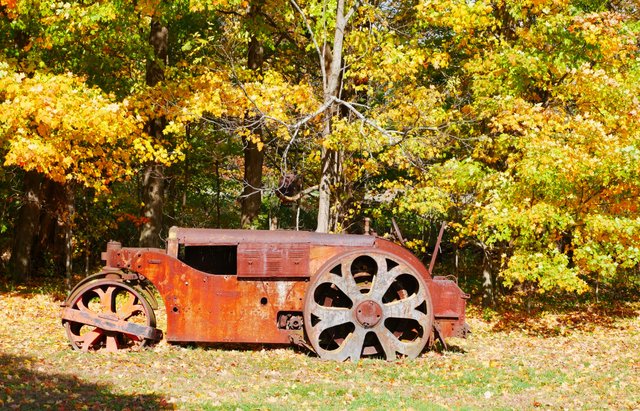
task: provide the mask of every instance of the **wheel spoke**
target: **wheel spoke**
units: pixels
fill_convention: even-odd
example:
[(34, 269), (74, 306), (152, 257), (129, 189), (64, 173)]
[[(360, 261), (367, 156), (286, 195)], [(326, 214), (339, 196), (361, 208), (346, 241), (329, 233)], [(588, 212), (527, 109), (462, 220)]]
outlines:
[(133, 305), (128, 309), (126, 311), (124, 310), (118, 313), (118, 316), (123, 320), (127, 320), (131, 318), (133, 316), (143, 312), (143, 308), (141, 304), (137, 304)]
[(136, 304), (137, 298), (132, 294), (128, 293), (127, 296), (126, 302), (117, 310), (117, 314), (120, 319), (125, 320), (129, 319), (130, 317), (139, 312), (142, 312), (143, 307), (139, 304)]
[(353, 300), (354, 296), (360, 295), (359, 288), (355, 281), (350, 269), (351, 261), (347, 263), (343, 261), (341, 267), (341, 276), (332, 275), (331, 281), (348, 297), (352, 299), (352, 303), (357, 303)]
[(344, 361), (348, 359), (352, 361), (359, 361), (367, 331), (356, 326), (356, 329), (345, 338), (340, 347), (335, 350), (330, 351), (322, 350), (325, 354), (324, 358), (333, 359), (339, 361)]
[(76, 304), (78, 309), (81, 311), (86, 312), (92, 312), (85, 304), (82, 298), (79, 298)]
[(98, 288), (95, 290), (98, 295), (100, 299), (100, 303), (104, 312), (115, 312), (115, 301), (113, 297), (113, 294), (116, 289), (115, 286), (108, 286), (105, 290)]
[(102, 329), (98, 328), (94, 328), (93, 330), (87, 333), (83, 336), (83, 340), (82, 349), (84, 351), (88, 351), (92, 346), (96, 344), (99, 339), (104, 335), (104, 331)]
[(316, 307), (312, 307), (311, 312), (321, 320), (316, 325), (312, 327), (314, 333), (318, 336), (324, 331), (332, 327), (352, 322), (352, 315), (350, 309), (337, 307), (325, 307), (314, 303)]
[(117, 337), (114, 335), (108, 335), (106, 338), (106, 351), (109, 352), (115, 352), (119, 349), (119, 345), (117, 341)]
[(402, 355), (413, 357), (417, 356), (422, 350), (423, 342), (421, 337), (413, 341), (402, 341), (387, 329), (383, 328), (376, 333), (384, 351), (387, 360), (392, 360), (396, 358), (396, 353), (400, 353)]
[(407, 268), (403, 265), (398, 265), (389, 271), (380, 273), (375, 277), (372, 288), (371, 293), (371, 298), (378, 301), (381, 301), (383, 297), (398, 276), (407, 272)]
[(412, 319), (421, 323), (427, 319), (427, 315), (416, 309), (419, 306), (424, 302), (424, 297), (421, 297), (420, 294), (414, 294), (407, 298), (382, 305), (382, 307), (384, 318), (395, 318)]
[(348, 297), (351, 299), (354, 294), (359, 293), (359, 289), (348, 267), (349, 267), (350, 263), (348, 264), (343, 261), (341, 264), (341, 275), (335, 274), (329, 271), (326, 272), (319, 276), (317, 280), (317, 284), (328, 283), (334, 285)]
[(353, 304), (355, 304), (354, 297), (357, 297), (360, 293), (356, 283), (353, 277), (350, 274), (346, 277), (336, 277), (333, 282), (346, 296), (350, 298)]
[(388, 271), (388, 267), (387, 260), (384, 255), (374, 255), (369, 256), (373, 258), (377, 265), (377, 272), (374, 274), (377, 276), (385, 273)]

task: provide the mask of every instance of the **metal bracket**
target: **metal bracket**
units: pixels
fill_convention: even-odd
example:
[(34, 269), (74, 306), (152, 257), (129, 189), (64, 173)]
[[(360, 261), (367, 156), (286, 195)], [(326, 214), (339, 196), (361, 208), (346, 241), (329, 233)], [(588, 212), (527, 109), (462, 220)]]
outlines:
[(432, 256), (428, 270), (430, 275), (433, 277), (433, 271), (440, 246), (443, 235), (444, 232), (447, 225), (446, 222), (443, 222), (440, 229), (436, 244), (433, 251)]
[(441, 331), (440, 329), (440, 325), (436, 322), (435, 321), (433, 325), (435, 336), (439, 342), (440, 341), (442, 345), (444, 350), (447, 351), (448, 347), (445, 341)]
[(162, 339), (163, 334), (161, 330), (153, 327), (129, 322), (118, 318), (112, 314), (98, 314), (74, 309), (66, 307), (62, 312), (62, 319), (87, 325), (96, 327), (106, 331), (114, 331), (137, 336), (145, 339), (157, 341)]
[(291, 343), (297, 346), (305, 348), (310, 351), (310, 352), (315, 353), (315, 351), (312, 346), (307, 343), (302, 334), (296, 333), (290, 333), (289, 336)]

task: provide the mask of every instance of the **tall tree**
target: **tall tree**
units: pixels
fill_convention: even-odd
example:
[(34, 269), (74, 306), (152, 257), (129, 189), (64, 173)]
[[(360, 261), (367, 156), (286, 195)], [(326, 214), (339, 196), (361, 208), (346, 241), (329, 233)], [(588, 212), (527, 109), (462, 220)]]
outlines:
[[(262, 139), (262, 129), (261, 122), (258, 118), (253, 138), (244, 138), (243, 143), (244, 165), (243, 190), (241, 196), (241, 227), (246, 228), (252, 227), (259, 214), (262, 203), (262, 197), (261, 192), (264, 158), (264, 150), (258, 145)], [(248, 69), (259, 73), (264, 63), (264, 47), (259, 37), (259, 33), (254, 33), (251, 34), (247, 49), (247, 65)], [(262, 26), (258, 22), (263, 12), (262, 8), (264, 1), (258, 0), (252, 2), (249, 6), (249, 11), (247, 15), (248, 26), (257, 31), (257, 27)]]
[[(142, 158), (155, 157), (157, 153), (140, 133), (137, 120), (129, 114), (125, 105), (114, 101), (95, 88), (88, 87), (81, 78), (70, 75), (60, 76), (38, 73), (29, 78), (12, 70), (6, 63), (0, 63), (0, 141), (5, 151), (4, 165), (21, 168), (26, 171), (25, 180), (30, 188), (22, 208), (27, 217), (20, 221), (26, 225), (17, 227), (15, 244), (12, 255), (13, 275), (21, 279), (26, 279), (30, 273), (34, 237), (40, 232), (40, 212), (45, 192), (44, 187), (50, 187), (52, 182), (62, 187), (60, 196), (50, 196), (64, 199), (49, 207), (61, 219), (66, 231), (71, 229), (72, 199), (70, 186), (75, 183), (98, 192), (105, 192), (111, 183), (132, 176), (132, 164)], [(69, 231), (66, 239), (70, 241)]]
[[(323, 39), (323, 45), (322, 52), (318, 49), (320, 60), (320, 67), (323, 72), (323, 100), (327, 109), (324, 115), (324, 125), (322, 133), (323, 139), (328, 139), (332, 133), (332, 123), (339, 112), (339, 106), (336, 100), (339, 96), (342, 86), (341, 82), (343, 69), (343, 46), (348, 23), (355, 10), (351, 9), (345, 10), (345, 0), (338, 0), (335, 13), (335, 25), (332, 46), (327, 43), (327, 39)], [(321, 172), (319, 188), (318, 222), (316, 232), (328, 232), (331, 228), (335, 229), (335, 220), (332, 225), (331, 205), (331, 191), (336, 185), (341, 170), (342, 162), (340, 150), (329, 149), (323, 146), (321, 153)]]
[[(9, 276), (18, 282), (30, 279), (32, 268), (32, 250), (39, 228), (39, 221), (42, 204), (42, 195), (41, 191), (42, 177), (39, 173), (31, 171), (25, 174), (23, 181), (23, 194), (15, 231), (13, 237), (12, 251), (9, 263)], [(13, 25), (18, 16), (14, 6), (8, 5), (1, 5), (2, 21), (2, 31), (7, 38), (2, 42), (7, 46), (6, 53), (15, 58), (18, 64), (22, 64), (26, 57), (24, 51), (30, 43), (31, 39), (28, 33), (19, 25)], [(5, 93), (0, 92), (0, 102), (7, 98)], [(9, 68), (5, 65), (4, 69)]]
[(19, 282), (30, 280), (32, 269), (32, 250), (39, 228), (39, 221), (42, 204), (41, 183), (42, 185), (42, 175), (34, 171), (30, 171), (25, 175), (24, 182), (24, 192), (18, 217), (18, 221), (14, 236), (14, 240), (9, 265), (9, 274), (12, 279)]
[[(142, 228), (139, 241), (141, 247), (162, 247), (161, 233), (163, 226), (163, 211), (165, 184), (165, 174), (164, 165), (159, 163), (152, 163), (147, 165), (142, 172), (142, 187), (143, 215), (146, 219)], [(159, 16), (153, 14), (150, 25), (149, 44), (154, 52), (148, 57), (146, 69), (146, 85), (153, 88), (165, 79), (165, 67), (168, 63), (169, 33), (168, 29), (160, 20)], [(152, 115), (145, 127), (147, 134), (157, 141), (163, 141), (166, 119), (160, 114)]]

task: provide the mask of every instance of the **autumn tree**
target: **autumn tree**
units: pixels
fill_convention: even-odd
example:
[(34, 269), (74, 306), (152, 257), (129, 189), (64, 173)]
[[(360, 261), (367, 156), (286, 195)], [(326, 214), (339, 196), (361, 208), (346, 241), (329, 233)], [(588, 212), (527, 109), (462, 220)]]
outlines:
[[(165, 106), (173, 123), (170, 128), (172, 133), (182, 134), (191, 124), (206, 125), (214, 139), (226, 134), (232, 139), (238, 139), (243, 146), (242, 177), (242, 192), (239, 196), (241, 211), (241, 227), (255, 227), (261, 208), (262, 191), (275, 191), (279, 177), (286, 173), (287, 160), (280, 155), (295, 143), (300, 127), (293, 127), (305, 113), (300, 106), (311, 107), (315, 100), (310, 95), (309, 77), (292, 63), (303, 64), (306, 58), (301, 35), (296, 26), (287, 21), (280, 2), (259, 1), (240, 4), (222, 1), (211, 4), (191, 2), (190, 12), (208, 15), (226, 30), (222, 33), (205, 30), (192, 32), (183, 45), (185, 61), (196, 60), (189, 75), (183, 75), (175, 82), (169, 82), (165, 94), (149, 97)], [(264, 160), (266, 152), (270, 152), (270, 187), (263, 187)]]
[[(7, 87), (14, 81), (25, 86), (8, 88), (3, 98), (3, 119), (5, 143), (12, 145), (6, 156), (5, 166), (15, 165), (27, 170), (24, 181), (27, 195), (19, 215), (12, 256), (13, 274), (21, 278), (28, 275), (34, 237), (40, 237), (39, 244), (47, 231), (46, 224), (59, 224), (66, 232), (66, 244), (71, 244), (70, 232), (73, 210), (73, 181), (100, 193), (115, 181), (130, 177), (138, 160), (159, 159), (154, 153), (166, 152), (143, 136), (137, 126), (142, 120), (125, 101), (120, 102), (93, 87), (97, 86), (122, 98), (130, 94), (124, 91), (132, 86), (132, 74), (143, 73), (141, 64), (143, 52), (131, 45), (139, 44), (135, 17), (144, 12), (133, 5), (66, 3), (53, 3), (39, 6), (29, 2), (13, 2), (3, 6), (0, 22), (6, 34), (3, 61), (7, 61), (8, 74), (3, 79)], [(19, 114), (11, 106), (20, 107), (16, 100), (30, 105), (22, 113), (33, 112), (34, 122), (20, 123)], [(53, 206), (40, 218), (43, 202)], [(119, 148), (117, 154), (108, 148), (113, 143)], [(134, 34), (124, 41), (123, 32)], [(88, 115), (92, 107), (97, 111), (95, 116)], [(65, 250), (68, 265), (71, 250)], [(113, 129), (106, 134), (105, 123)], [(65, 165), (54, 167), (46, 162)], [(99, 159), (98, 166), (88, 166)], [(73, 168), (82, 163), (81, 170)], [(54, 194), (62, 190), (66, 195)], [(58, 158), (50, 158), (55, 152)]]
[[(162, 247), (161, 237), (165, 183), (164, 165), (160, 163), (149, 163), (142, 172), (142, 194), (143, 210), (142, 214), (146, 220), (142, 228), (140, 236), (140, 247)], [(168, 63), (169, 43), (169, 30), (162, 21), (162, 16), (154, 13), (160, 13), (155, 10), (150, 20), (149, 41), (152, 51), (147, 58), (146, 69), (146, 86), (155, 87), (165, 79), (165, 67)], [(166, 125), (166, 119), (161, 115), (155, 115), (151, 112), (144, 131), (157, 141), (164, 141), (164, 129)]]
[[(5, 151), (4, 165), (18, 167), (26, 171), (26, 179), (34, 179), (42, 185), (44, 179), (66, 186), (79, 184), (99, 192), (105, 191), (112, 182), (130, 177), (133, 173), (133, 164), (137, 159), (160, 154), (149, 148), (139, 131), (137, 119), (129, 114), (125, 103), (116, 102), (96, 89), (87, 86), (82, 79), (71, 75), (53, 75), (36, 73), (30, 78), (12, 70), (7, 63), (2, 63), (0, 74), (0, 102), (0, 137)], [(19, 227), (12, 259), (12, 274), (21, 279), (29, 277), (30, 245), (38, 227), (38, 214), (34, 213), (26, 219), (30, 225)], [(68, 210), (58, 210), (59, 218), (65, 221), (67, 227), (71, 226)], [(38, 190), (28, 192), (27, 202), (39, 203)], [(70, 205), (73, 199), (69, 198), (65, 203)]]
[[(368, 184), (381, 168), (386, 156), (392, 156), (394, 146), (399, 148), (422, 128), (437, 128), (442, 119), (432, 118), (433, 97), (428, 89), (412, 90), (410, 84), (426, 61), (425, 55), (410, 36), (400, 30), (412, 17), (411, 6), (404, 4), (393, 6), (385, 3), (373, 4), (359, 2), (339, 1), (334, 4), (319, 2), (292, 2), (297, 18), (310, 37), (307, 47), (316, 53), (313, 70), (322, 74), (320, 87), (316, 86), (316, 91), (322, 104), (316, 111), (322, 115), (322, 126), (317, 138), (319, 170), (319, 195), (317, 231), (343, 231), (353, 223), (354, 211), (362, 200)], [(417, 120), (411, 113), (417, 114), (414, 107), (401, 107), (403, 102), (424, 107), (425, 113)]]
[(448, 130), (458, 141), (442, 160), (419, 167), (398, 208), (423, 215), (442, 215), (453, 220), (460, 245), (478, 246), (493, 263), (504, 285), (542, 292), (560, 289), (580, 293), (605, 278), (611, 280), (637, 264), (638, 223), (632, 199), (637, 196), (637, 89), (637, 37), (631, 16), (601, 9), (592, 9), (584, 2), (554, 1), (532, 2), (485, 2), (444, 1), (440, 2), (420, 2), (416, 7), (423, 30), (437, 35), (432, 44), (442, 51), (450, 90), (446, 108), (458, 119), (457, 126)]
[[(525, 293), (562, 291), (576, 293), (630, 276), (638, 261), (638, 222), (636, 217), (638, 125), (637, 7), (630, 1), (479, 1), (451, 0), (404, 2), (232, 0), (186, 1), (48, 3), (40, 8), (29, 2), (3, 3), (0, 17), (4, 83), (13, 87), (11, 96), (3, 90), (2, 102), (33, 101), (33, 107), (17, 106), (38, 118), (25, 123), (8, 104), (2, 104), (5, 158), (33, 189), (24, 190), (34, 201), (23, 201), (22, 212), (36, 216), (43, 197), (60, 198), (60, 187), (87, 187), (98, 193), (100, 180), (117, 195), (108, 207), (117, 219), (136, 227), (146, 224), (142, 244), (158, 246), (165, 224), (268, 227), (264, 209), (272, 209), (280, 183), (294, 173), (303, 174), (301, 192), (285, 201), (304, 201), (319, 231), (357, 231), (360, 218), (370, 216), (382, 235), (394, 216), (408, 240), (406, 244), (420, 255), (427, 254), (441, 221), (448, 222), (445, 247), (455, 268), (464, 265), (474, 281), (483, 282), (487, 302), (492, 301), (496, 283)], [(112, 144), (101, 140), (102, 154), (89, 136), (107, 133), (86, 114), (52, 115), (46, 105), (66, 101), (60, 107), (111, 107), (121, 138)], [(122, 161), (122, 172), (114, 178), (98, 159), (103, 155)], [(138, 208), (141, 201), (150, 213), (144, 217), (112, 209), (115, 204)], [(136, 184), (115, 182), (134, 174), (152, 197), (138, 197)], [(51, 81), (61, 84), (49, 94), (30, 91)], [(37, 142), (47, 149), (27, 158), (24, 153)], [(19, 224), (28, 239), (31, 225), (26, 217)], [(45, 156), (52, 146), (58, 151), (58, 161)], [(119, 158), (116, 147), (129, 152), (130, 158)], [(68, 130), (66, 117), (79, 123)], [(78, 136), (64, 144), (61, 135)], [(84, 210), (91, 199), (80, 198)]]

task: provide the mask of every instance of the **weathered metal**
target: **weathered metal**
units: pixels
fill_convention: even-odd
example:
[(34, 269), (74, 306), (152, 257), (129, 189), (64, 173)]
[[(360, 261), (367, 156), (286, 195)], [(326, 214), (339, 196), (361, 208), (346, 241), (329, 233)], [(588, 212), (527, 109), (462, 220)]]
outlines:
[(73, 348), (80, 350), (99, 349), (103, 348), (109, 351), (127, 348), (137, 349), (143, 346), (149, 341), (155, 341), (162, 338), (162, 331), (155, 328), (156, 322), (155, 317), (151, 304), (141, 291), (141, 287), (125, 283), (123, 279), (114, 277), (115, 273), (105, 272), (93, 277), (90, 281), (83, 281), (74, 290), (66, 300), (61, 314), (68, 338)]
[(70, 322), (80, 323), (103, 330), (106, 332), (121, 332), (127, 335), (131, 335), (136, 336), (142, 339), (151, 340), (158, 340), (162, 338), (162, 331), (149, 326), (133, 323), (119, 317), (118, 313), (96, 313), (79, 309), (72, 309), (68, 307), (63, 309), (62, 316)]
[[(306, 232), (193, 229), (172, 227), (166, 249), (124, 248), (117, 242), (109, 242), (102, 258), (107, 263), (101, 272), (80, 282), (63, 305), (62, 320), (73, 348), (85, 350), (135, 348), (163, 337), (172, 342), (297, 344), (311, 347), (321, 358), (341, 360), (367, 356), (394, 359), (398, 356), (415, 357), (438, 338), (464, 337), (468, 331), (465, 321), (466, 296), (452, 278), (431, 277), (430, 271), (406, 249), (379, 237), (366, 235), (337, 235)], [(157, 306), (150, 285), (156, 288), (168, 314), (165, 334), (156, 328), (154, 310)]]
[(399, 355), (413, 358), (420, 354), (431, 337), (433, 317), (433, 308), (426, 283), (405, 258), (387, 251), (377, 250), (357, 250), (346, 254), (340, 254), (327, 262), (311, 282), (304, 307), (304, 319), (307, 335), (315, 351), (323, 358), (338, 360), (351, 359), (356, 360), (362, 356), (372, 356), (394, 359)]

